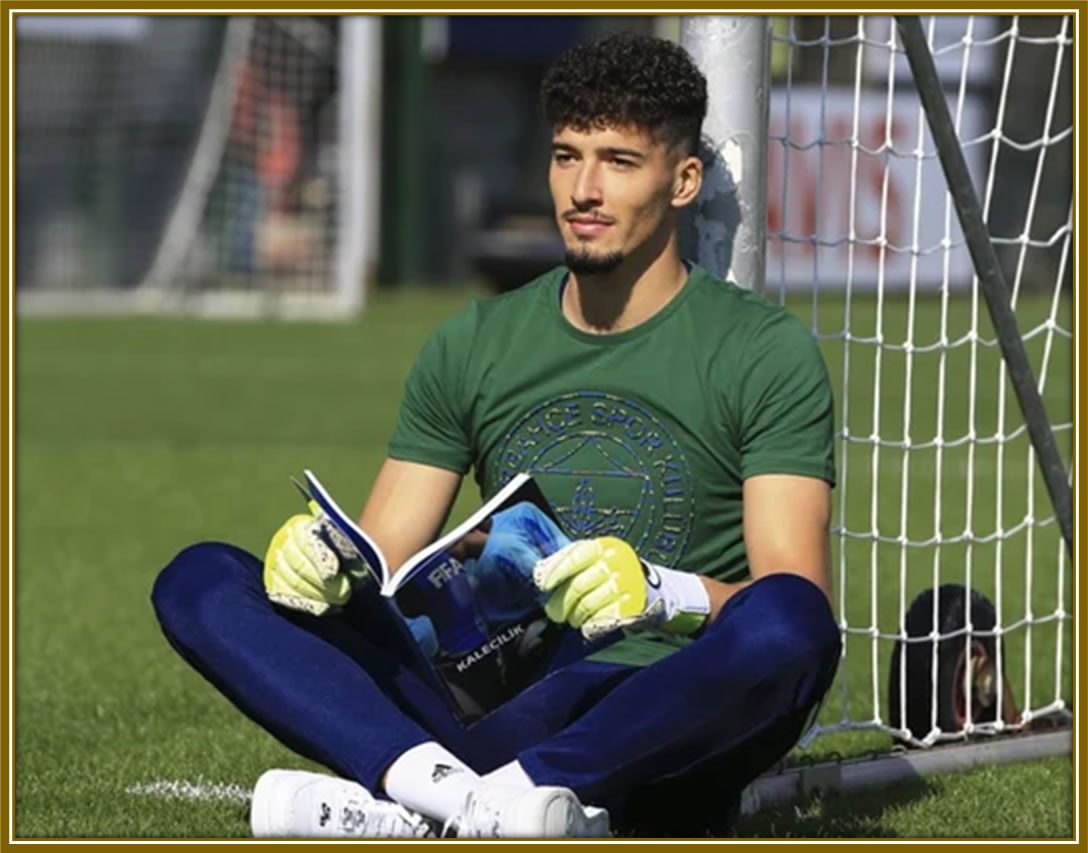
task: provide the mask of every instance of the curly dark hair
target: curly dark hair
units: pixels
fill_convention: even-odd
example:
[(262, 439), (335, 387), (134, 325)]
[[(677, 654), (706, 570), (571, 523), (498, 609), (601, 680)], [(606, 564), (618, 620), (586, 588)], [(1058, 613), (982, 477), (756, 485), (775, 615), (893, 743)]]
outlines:
[(543, 78), (541, 94), (545, 115), (554, 128), (572, 127), (578, 130), (636, 125), (673, 146), (683, 144), (687, 154), (696, 154), (707, 106), (706, 79), (683, 48), (667, 40), (624, 32), (608, 36), (590, 44), (575, 47), (563, 53)]

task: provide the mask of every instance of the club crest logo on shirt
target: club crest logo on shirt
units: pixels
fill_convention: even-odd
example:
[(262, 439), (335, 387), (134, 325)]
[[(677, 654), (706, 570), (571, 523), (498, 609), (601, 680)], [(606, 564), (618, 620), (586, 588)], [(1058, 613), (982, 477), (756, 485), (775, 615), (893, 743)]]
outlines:
[(609, 393), (586, 391), (559, 396), (534, 407), (511, 430), (494, 458), (492, 488), (498, 489), (520, 471), (532, 472), (558, 513), (564, 529), (575, 539), (615, 535), (627, 541), (645, 559), (666, 565), (676, 565), (685, 552), (695, 517), (691, 471), (681, 447), (658, 418), (640, 404)]

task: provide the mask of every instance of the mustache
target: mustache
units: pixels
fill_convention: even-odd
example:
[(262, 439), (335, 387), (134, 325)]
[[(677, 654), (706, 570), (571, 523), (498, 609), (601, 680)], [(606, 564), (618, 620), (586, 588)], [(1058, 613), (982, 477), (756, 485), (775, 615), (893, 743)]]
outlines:
[(561, 218), (568, 222), (578, 219), (579, 220), (605, 224), (614, 224), (615, 220), (611, 217), (603, 216), (582, 211), (576, 210), (569, 210), (561, 214)]

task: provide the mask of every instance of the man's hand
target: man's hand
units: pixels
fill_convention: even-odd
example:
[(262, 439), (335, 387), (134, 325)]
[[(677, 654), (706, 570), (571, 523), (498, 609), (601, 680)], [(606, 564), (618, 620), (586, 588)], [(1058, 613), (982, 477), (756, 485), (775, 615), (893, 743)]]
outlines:
[(614, 536), (574, 542), (537, 564), (533, 574), (535, 585), (548, 596), (545, 606), (546, 614), (555, 622), (566, 622), (579, 629), (587, 640), (593, 640), (620, 628), (631, 630), (661, 630), (671, 633), (692, 634), (704, 624), (710, 609), (709, 597), (698, 575), (659, 567), (642, 561), (628, 544)]
[(348, 557), (353, 549), (324, 517), (315, 504), (310, 503), (311, 513), (292, 516), (273, 536), (265, 556), (263, 575), (264, 586), (269, 598), (277, 604), (314, 615), (322, 615), (332, 607), (345, 604), (350, 599), (352, 579), (365, 571), (359, 562)]

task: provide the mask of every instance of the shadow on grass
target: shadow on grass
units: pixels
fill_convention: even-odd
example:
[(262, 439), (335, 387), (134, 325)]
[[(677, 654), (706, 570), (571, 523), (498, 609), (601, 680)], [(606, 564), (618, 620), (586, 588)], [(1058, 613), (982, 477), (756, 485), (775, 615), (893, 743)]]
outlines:
[(738, 819), (734, 832), (735, 837), (760, 838), (867, 838), (894, 837), (900, 834), (886, 826), (885, 817), (889, 811), (936, 794), (938, 790), (930, 781), (918, 778), (868, 793), (843, 795), (829, 794), (805, 802), (764, 809), (758, 813)]

